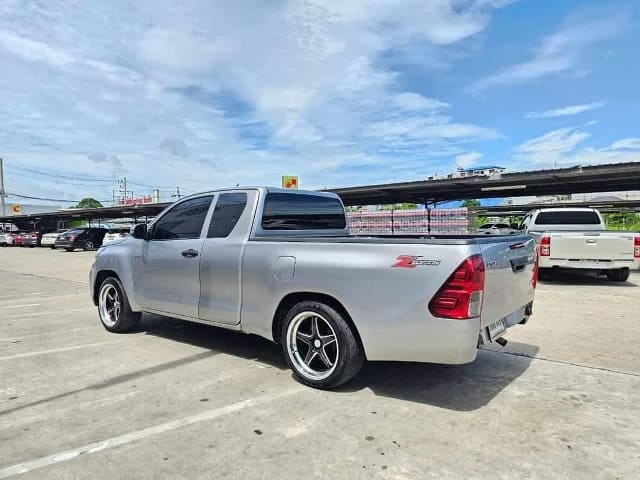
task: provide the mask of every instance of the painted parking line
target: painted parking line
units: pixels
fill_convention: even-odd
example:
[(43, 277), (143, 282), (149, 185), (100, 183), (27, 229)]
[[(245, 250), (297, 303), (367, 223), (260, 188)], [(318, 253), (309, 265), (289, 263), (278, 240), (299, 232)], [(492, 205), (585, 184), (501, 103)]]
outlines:
[(46, 350), (25, 353), (12, 355), (3, 357), (0, 357), (0, 361), (4, 361), (41, 355), (57, 353), (65, 352), (79, 349), (88, 348), (110, 344), (119, 342), (116, 340), (112, 340), (110, 341), (98, 342), (86, 344), (72, 346)]
[[(65, 298), (73, 296), (81, 295), (88, 296), (87, 292), (81, 291), (83, 292), (78, 292), (62, 294), (53, 295), (41, 294), (40, 295), (37, 300), (40, 301), (54, 300), (60, 298)], [(13, 298), (0, 298), (0, 303), (9, 303), (22, 300), (25, 295), (20, 295)]]
[(179, 419), (96, 442), (73, 449), (56, 453), (30, 461), (25, 462), (0, 469), (0, 480), (11, 476), (25, 473), (51, 465), (71, 460), (81, 455), (92, 454), (146, 438), (205, 421), (211, 420), (252, 407), (271, 402), (284, 397), (305, 391), (304, 386), (282, 392), (260, 396), (249, 399)]
[(30, 317), (43, 316), (52, 315), (56, 316), (60, 314), (65, 314), (69, 312), (77, 312), (82, 311), (95, 310), (96, 309), (95, 305), (90, 307), (86, 307), (70, 309), (66, 309), (60, 312), (53, 311), (45, 312), (37, 312), (26, 314), (11, 315), (11, 319), (18, 318)]
[(24, 340), (39, 337), (54, 336), (58, 336), (62, 333), (78, 332), (78, 331), (90, 329), (94, 329), (98, 327), (98, 325), (87, 325), (87, 326), (68, 329), (61, 329), (44, 332), (23, 335), (15, 337), (1, 337), (0, 342), (20, 342)]
[(6, 309), (23, 308), (39, 306), (43, 305), (40, 303), (35, 303), (33, 304), (28, 304), (14, 305), (0, 306), (0, 309)]
[(0, 296), (0, 301), (8, 299), (20, 298), (26, 296), (45, 295), (45, 292), (31, 292), (29, 293), (24, 293)]

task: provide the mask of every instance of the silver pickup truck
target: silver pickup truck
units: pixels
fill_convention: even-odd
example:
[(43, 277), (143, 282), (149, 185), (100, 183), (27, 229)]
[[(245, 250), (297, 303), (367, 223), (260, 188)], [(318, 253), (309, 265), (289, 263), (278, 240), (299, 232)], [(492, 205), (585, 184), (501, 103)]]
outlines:
[(512, 326), (525, 323), (531, 314), (537, 275), (537, 259), (533, 240), (528, 236), (454, 236), (350, 237), (342, 201), (333, 194), (257, 187), (219, 190), (186, 197), (167, 208), (149, 226), (137, 225), (130, 236), (99, 248), (90, 276), (91, 295), (105, 329), (118, 333), (134, 328), (144, 311), (259, 335), (282, 345), (285, 357), (300, 382), (319, 388), (333, 388), (353, 378), (367, 359), (462, 364), (475, 360), (478, 346), (496, 341), (503, 343), (502, 335)]

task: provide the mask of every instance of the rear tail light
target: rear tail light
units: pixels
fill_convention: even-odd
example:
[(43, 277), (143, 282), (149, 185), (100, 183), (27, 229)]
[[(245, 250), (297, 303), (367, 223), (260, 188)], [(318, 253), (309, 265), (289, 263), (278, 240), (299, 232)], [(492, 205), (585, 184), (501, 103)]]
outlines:
[(539, 274), (539, 258), (537, 254), (536, 256), (533, 271), (532, 282), (531, 282), (534, 289), (536, 288)]
[(72, 235), (68, 238), (72, 241), (75, 241), (77, 237), (77, 235)]
[(640, 258), (640, 236), (634, 238), (634, 258)]
[(481, 313), (485, 280), (485, 267), (482, 256), (478, 254), (465, 259), (449, 278), (432, 299), (429, 304), (429, 310), (435, 317), (455, 319), (467, 319), (479, 317)]
[(540, 243), (539, 252), (540, 256), (550, 256), (551, 240), (552, 239), (548, 236), (543, 236), (540, 241)]

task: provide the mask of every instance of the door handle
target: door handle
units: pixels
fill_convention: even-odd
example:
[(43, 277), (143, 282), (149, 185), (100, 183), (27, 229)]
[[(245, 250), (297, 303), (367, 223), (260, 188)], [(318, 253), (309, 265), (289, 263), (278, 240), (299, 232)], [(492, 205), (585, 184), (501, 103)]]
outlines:
[(188, 249), (183, 251), (182, 250), (181, 255), (184, 257), (190, 258), (197, 257), (198, 255), (198, 251), (194, 249)]

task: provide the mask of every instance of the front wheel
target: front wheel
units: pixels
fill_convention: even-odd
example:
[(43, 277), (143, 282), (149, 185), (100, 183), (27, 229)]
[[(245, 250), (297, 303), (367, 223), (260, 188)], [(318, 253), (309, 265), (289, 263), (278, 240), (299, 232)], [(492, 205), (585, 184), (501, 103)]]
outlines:
[(75, 249), (71, 247), (66, 247), (65, 249), (67, 252), (71, 252)]
[(56, 249), (56, 246), (55, 245), (51, 245), (50, 248), (52, 249)]
[(282, 333), (281, 342), (287, 362), (299, 382), (315, 388), (326, 389), (334, 388), (351, 380), (360, 371), (365, 359), (364, 353), (354, 333), (342, 314), (330, 306), (316, 301), (303, 301), (291, 308), (285, 318)]
[(622, 269), (611, 270), (607, 271), (607, 278), (612, 281), (623, 282), (627, 281), (630, 275), (630, 270), (626, 268), (620, 268)]
[(83, 248), (85, 251), (92, 250), (94, 247), (93, 242), (89, 241), (86, 241), (83, 246)]
[(114, 277), (109, 277), (101, 284), (98, 296), (98, 309), (101, 322), (106, 330), (119, 333), (129, 331), (137, 325), (141, 317), (141, 313), (132, 311), (126, 295), (118, 279)]

